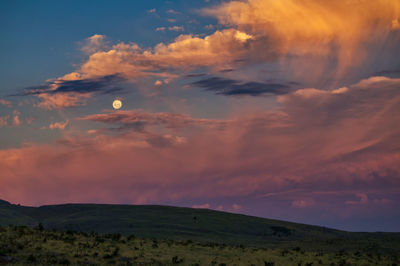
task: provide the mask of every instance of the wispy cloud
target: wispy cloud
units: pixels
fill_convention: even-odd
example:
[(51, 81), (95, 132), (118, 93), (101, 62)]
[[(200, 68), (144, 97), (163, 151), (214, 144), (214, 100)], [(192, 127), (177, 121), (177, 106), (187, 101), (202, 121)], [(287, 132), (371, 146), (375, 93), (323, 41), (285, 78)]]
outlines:
[(201, 119), (193, 118), (187, 115), (170, 113), (153, 113), (145, 112), (142, 110), (129, 110), (125, 111), (108, 111), (107, 113), (90, 115), (76, 119), (81, 120), (99, 122), (112, 125), (118, 125), (121, 130), (133, 129), (143, 131), (146, 126), (165, 126), (165, 128), (174, 129), (181, 129), (187, 127), (196, 126), (218, 128), (223, 128), (230, 121), (223, 121), (208, 119)]
[(167, 28), (171, 31), (184, 31), (184, 26), (171, 26), (173, 27), (169, 27)]

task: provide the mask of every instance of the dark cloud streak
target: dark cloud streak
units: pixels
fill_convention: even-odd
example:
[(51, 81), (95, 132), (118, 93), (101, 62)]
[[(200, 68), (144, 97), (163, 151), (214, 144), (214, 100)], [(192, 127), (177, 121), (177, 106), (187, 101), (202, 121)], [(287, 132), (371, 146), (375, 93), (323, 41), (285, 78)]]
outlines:
[(11, 95), (9, 96), (20, 96), (37, 95), (45, 93), (51, 94), (64, 93), (71, 93), (69, 92), (84, 94), (84, 93), (97, 92), (103, 94), (111, 94), (120, 93), (124, 91), (124, 89), (117, 87), (110, 87), (110, 86), (123, 81), (125, 79), (118, 75), (114, 74), (115, 75), (109, 75), (97, 78), (88, 79), (70, 80), (59, 80), (48, 82), (44, 84), (39, 86), (25, 88), (23, 92)]
[(208, 91), (213, 91), (217, 94), (229, 96), (243, 96), (241, 95), (259, 96), (267, 94), (279, 95), (286, 94), (290, 92), (290, 86), (285, 84), (277, 83), (248, 82), (243, 82), (231, 79), (227, 79), (219, 77), (211, 77), (191, 83), (192, 86), (198, 86), (204, 88)]

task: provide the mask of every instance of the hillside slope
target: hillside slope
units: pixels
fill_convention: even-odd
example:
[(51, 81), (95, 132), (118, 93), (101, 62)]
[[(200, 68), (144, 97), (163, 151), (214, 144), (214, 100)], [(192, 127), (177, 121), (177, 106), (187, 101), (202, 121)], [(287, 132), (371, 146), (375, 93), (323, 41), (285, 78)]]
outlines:
[(34, 226), (40, 223), (47, 229), (53, 229), (103, 233), (119, 233), (125, 235), (135, 235), (140, 237), (181, 240), (190, 240), (198, 242), (212, 242), (238, 245), (240, 244), (253, 246), (272, 247), (277, 245), (282, 246), (292, 246), (299, 242), (304, 246), (320, 247), (334, 245), (343, 242), (341, 245), (355, 241), (363, 240), (367, 246), (372, 238), (384, 243), (388, 237), (394, 239), (396, 244), (400, 243), (400, 234), (394, 233), (353, 233), (321, 227), (281, 221), (211, 210), (151, 205), (116, 205), (94, 204), (76, 204), (54, 205), (35, 207), (18, 206), (3, 202), (0, 206), (0, 225), (23, 225)]

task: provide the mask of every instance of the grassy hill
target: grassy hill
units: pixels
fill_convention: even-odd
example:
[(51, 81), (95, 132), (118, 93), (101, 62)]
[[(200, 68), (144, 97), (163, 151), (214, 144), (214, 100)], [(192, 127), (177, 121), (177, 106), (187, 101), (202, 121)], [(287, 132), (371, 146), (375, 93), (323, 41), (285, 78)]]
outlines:
[(174, 207), (166, 206), (136, 205), (73, 204), (43, 206), (39, 207), (28, 207), (11, 204), (5, 201), (0, 201), (0, 226), (17, 225), (36, 226), (40, 223), (47, 229), (55, 229), (63, 231), (94, 232), (102, 234), (111, 234), (118, 233), (126, 236), (133, 235), (144, 238), (170, 239), (178, 241), (189, 240), (199, 243), (217, 243), (231, 245), (243, 245), (251, 247), (273, 248), (293, 248), (299, 246), (306, 250), (321, 251), (336, 251), (341, 249), (354, 250), (359, 248), (389, 253), (400, 251), (400, 233), (353, 233), (321, 227), (262, 218), (211, 210)]

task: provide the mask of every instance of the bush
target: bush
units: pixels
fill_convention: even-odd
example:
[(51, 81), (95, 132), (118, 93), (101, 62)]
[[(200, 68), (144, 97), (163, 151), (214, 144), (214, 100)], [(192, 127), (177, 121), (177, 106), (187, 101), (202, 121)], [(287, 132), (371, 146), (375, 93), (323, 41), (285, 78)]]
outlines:
[(27, 259), (27, 262), (30, 263), (35, 263), (36, 261), (36, 257), (32, 254), (30, 254)]
[(37, 228), (39, 231), (43, 231), (44, 229), (44, 227), (42, 223), (39, 223), (37, 227)]
[(179, 258), (178, 256), (173, 256), (171, 260), (173, 264), (178, 264), (183, 262), (183, 258)]
[(64, 265), (70, 265), (70, 261), (66, 258), (62, 258), (61, 260), (60, 258), (59, 264)]

